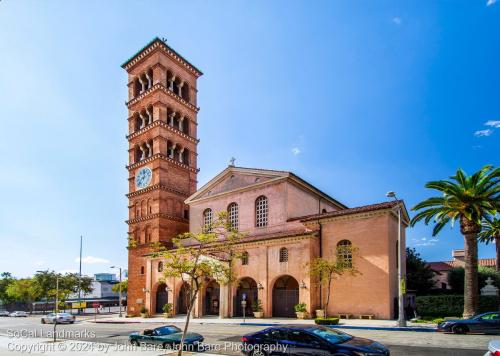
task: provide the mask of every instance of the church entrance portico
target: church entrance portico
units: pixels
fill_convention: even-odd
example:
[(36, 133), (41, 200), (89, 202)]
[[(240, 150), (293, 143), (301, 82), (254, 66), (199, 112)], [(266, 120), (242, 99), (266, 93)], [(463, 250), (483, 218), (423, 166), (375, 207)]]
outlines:
[(181, 287), (179, 292), (177, 306), (177, 314), (187, 314), (189, 304), (190, 292), (190, 288), (188, 284), (189, 283), (184, 282)]
[(164, 305), (168, 303), (168, 288), (166, 284), (162, 283), (158, 285), (156, 293), (156, 300), (155, 298), (156, 303), (155, 312), (158, 313), (163, 313), (163, 309)]
[(246, 277), (239, 280), (235, 296), (233, 302), (234, 308), (234, 312), (233, 316), (238, 317), (243, 317), (243, 308), (241, 303), (243, 299), (244, 295), (246, 299), (245, 316), (253, 316), (252, 305), (258, 298), (258, 293), (257, 284), (255, 280), (250, 277)]
[(205, 289), (205, 297), (203, 301), (204, 306), (203, 310), (205, 315), (219, 315), (220, 305), (220, 285), (216, 281), (212, 281), (208, 283)]
[(299, 285), (297, 281), (294, 277), (288, 275), (284, 275), (277, 279), (273, 287), (272, 298), (273, 302), (272, 309), (273, 309), (272, 316), (275, 317), (296, 317), (295, 313), (294, 306), (299, 303)]

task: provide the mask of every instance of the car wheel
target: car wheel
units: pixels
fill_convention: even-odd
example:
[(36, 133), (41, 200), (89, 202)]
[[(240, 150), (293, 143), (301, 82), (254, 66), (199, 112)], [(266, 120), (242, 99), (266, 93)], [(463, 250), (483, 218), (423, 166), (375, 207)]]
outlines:
[(261, 350), (255, 350), (249, 355), (254, 356), (267, 356), (267, 353), (265, 351)]
[(166, 342), (162, 344), (162, 348), (165, 349), (171, 349), (172, 347), (173, 346), (169, 343)]
[(75, 321), (71, 321), (68, 323), (73, 324), (75, 323)]
[(454, 325), (452, 328), (452, 332), (455, 334), (464, 334), (468, 332), (469, 331), (467, 327), (468, 326), (460, 325)]
[(41, 323), (44, 324), (45, 324), (45, 320), (43, 319), (41, 319)]
[(140, 343), (136, 340), (132, 340), (131, 339), (130, 344), (136, 346), (140, 346)]

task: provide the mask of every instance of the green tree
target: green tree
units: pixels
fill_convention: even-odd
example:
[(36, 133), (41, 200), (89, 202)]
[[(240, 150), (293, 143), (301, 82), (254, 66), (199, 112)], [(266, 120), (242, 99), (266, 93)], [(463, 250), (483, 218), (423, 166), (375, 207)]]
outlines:
[(449, 222), (452, 226), (457, 220), (460, 225), (460, 229), (465, 241), (465, 279), (463, 317), (469, 317), (477, 313), (478, 299), (477, 288), (478, 284), (477, 269), (478, 263), (477, 242), (477, 236), (480, 231), (483, 218), (488, 215), (495, 216), (500, 205), (499, 192), (500, 169), (489, 166), (485, 166), (477, 172), (469, 176), (463, 170), (458, 169), (455, 175), (448, 180), (432, 181), (426, 184), (427, 188), (437, 190), (442, 195), (429, 198), (414, 206), (412, 210), (419, 211), (410, 222), (413, 227), (418, 221), (423, 220), (427, 224), (434, 221), (433, 236), (438, 234)]
[(112, 288), (112, 291), (116, 293), (119, 293), (120, 287), (120, 283), (121, 285), (122, 294), (123, 293), (127, 293), (128, 287), (128, 279), (126, 279), (122, 281), (122, 282), (114, 284)]
[(423, 260), (414, 248), (406, 248), (406, 281), (408, 289), (415, 290), (418, 295), (424, 295), (431, 290), (434, 286), (434, 280), (433, 280), (435, 272), (431, 269), (427, 262)]
[[(448, 283), (453, 293), (462, 294), (464, 291), (464, 279), (465, 271), (463, 267), (457, 267), (448, 271)], [(486, 279), (491, 278), (494, 282), (494, 286), (500, 286), (500, 272), (494, 268), (490, 267), (478, 266), (478, 287), (477, 292), (479, 293), (481, 288), (486, 285)]]
[(495, 243), (496, 255), (496, 267), (497, 271), (500, 270), (500, 219), (494, 216), (485, 216), (482, 222), (482, 230), (478, 235), (479, 241), (487, 244), (491, 242)]
[[(307, 264), (306, 266), (311, 277), (317, 278), (321, 284), (326, 285), (326, 300), (322, 308), (324, 309), (325, 317), (327, 317), (329, 303), (330, 303), (331, 288), (334, 279), (346, 274), (352, 275), (356, 275), (360, 273), (356, 267), (355, 263), (355, 259), (357, 248), (351, 245), (342, 245), (336, 247), (336, 250), (331, 253), (332, 258), (328, 259), (322, 257), (314, 258), (311, 263)], [(351, 256), (350, 260), (346, 260), (345, 256)]]
[(41, 290), (39, 286), (34, 279), (25, 278), (25, 279), (14, 280), (7, 288), (6, 293), (12, 300), (29, 304), (31, 309), (31, 303), (37, 300), (41, 295)]
[(219, 212), (210, 226), (205, 226), (201, 233), (185, 233), (173, 239), (174, 249), (159, 248), (155, 255), (164, 258), (164, 277), (170, 277), (181, 278), (189, 285), (188, 308), (186, 320), (180, 345), (178, 355), (182, 355), (183, 347), (195, 301), (200, 289), (212, 280), (225, 285), (231, 284), (235, 279), (232, 269), (233, 260), (238, 254), (235, 249), (242, 236), (237, 230), (233, 229), (227, 218), (227, 212)]
[(15, 279), (11, 274), (10, 272), (2, 272), (0, 275), (0, 301), (4, 303), (8, 303), (12, 301), (12, 299), (7, 295), (6, 291), (8, 287)]

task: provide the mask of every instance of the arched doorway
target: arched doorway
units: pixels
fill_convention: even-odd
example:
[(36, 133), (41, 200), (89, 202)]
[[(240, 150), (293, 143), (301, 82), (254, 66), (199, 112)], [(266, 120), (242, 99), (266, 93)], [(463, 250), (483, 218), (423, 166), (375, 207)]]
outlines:
[(185, 282), (184, 282), (181, 287), (179, 294), (178, 301), (178, 314), (187, 314), (189, 304), (190, 294), (190, 286)]
[(168, 303), (168, 295), (167, 288), (166, 284), (162, 283), (158, 285), (156, 293), (156, 313), (163, 313), (163, 306)]
[(234, 305), (234, 317), (243, 317), (243, 309), (241, 303), (243, 299), (243, 295), (245, 295), (247, 303), (245, 309), (245, 316), (252, 316), (252, 305), (258, 298), (258, 293), (257, 284), (254, 279), (247, 277), (239, 281), (237, 290), (233, 301)]
[(204, 302), (205, 308), (205, 315), (219, 315), (220, 292), (220, 285), (216, 281), (212, 281), (206, 286), (205, 293), (205, 298)]
[(295, 317), (294, 307), (299, 301), (299, 285), (296, 279), (289, 275), (285, 275), (276, 280), (273, 287), (273, 317)]

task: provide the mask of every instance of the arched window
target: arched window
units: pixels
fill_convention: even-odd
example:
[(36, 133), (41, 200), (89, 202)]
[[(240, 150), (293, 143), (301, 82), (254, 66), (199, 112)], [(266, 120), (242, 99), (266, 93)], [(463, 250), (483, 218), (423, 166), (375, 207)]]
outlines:
[(140, 274), (143, 275), (145, 270), (144, 267), (145, 266), (141, 266), (140, 270)]
[(238, 218), (238, 204), (234, 203), (229, 204), (228, 209), (228, 221), (232, 229), (237, 230), (239, 221)]
[(248, 251), (247, 253), (246, 251), (242, 253), (241, 258), (241, 264), (244, 265), (248, 265), (249, 260), (249, 256)]
[(288, 262), (288, 249), (283, 247), (283, 248), (280, 249), (279, 254), (279, 262)]
[(341, 240), (337, 245), (337, 263), (343, 267), (347, 268), (351, 268), (352, 266), (352, 243), (348, 240)]
[(163, 262), (159, 261), (161, 262), (158, 262), (158, 272), (163, 272), (163, 268), (164, 268)]
[(211, 232), (212, 230), (212, 222), (213, 214), (211, 209), (209, 208), (207, 209), (205, 209), (203, 213), (204, 226), (203, 227), (205, 232)]
[(256, 227), (264, 227), (268, 225), (268, 201), (267, 197), (263, 196), (261, 196), (256, 199), (255, 204)]

